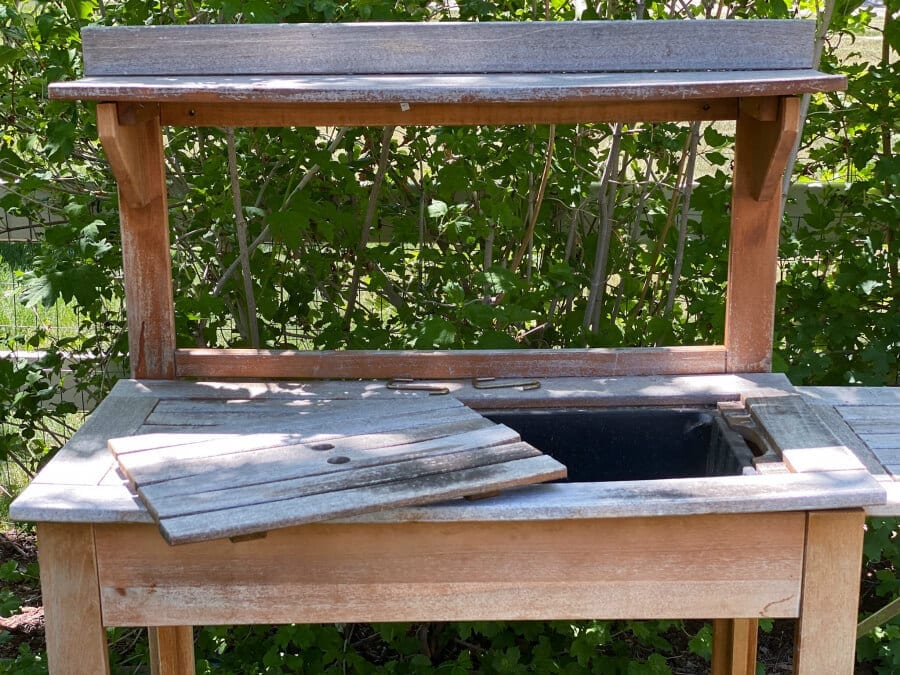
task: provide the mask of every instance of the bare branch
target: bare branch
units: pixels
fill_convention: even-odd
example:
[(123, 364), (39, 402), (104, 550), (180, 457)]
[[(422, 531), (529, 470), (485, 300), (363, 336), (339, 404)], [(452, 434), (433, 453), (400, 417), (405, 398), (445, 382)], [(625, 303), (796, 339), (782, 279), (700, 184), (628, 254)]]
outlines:
[(694, 172), (699, 141), (699, 121), (691, 122), (688, 149), (688, 157), (681, 187), (682, 195), (678, 226), (678, 240), (676, 250), (676, 256), (670, 281), (667, 299), (663, 315), (668, 318), (672, 313), (682, 270), (685, 244), (687, 233), (688, 215), (692, 193)]
[(249, 255), (247, 225), (243, 212), (237, 166), (234, 128), (228, 128), (226, 132), (228, 164), (236, 224), (236, 231), (239, 248), (239, 259), (242, 273), (244, 290), (246, 298), (247, 324), (251, 345), (255, 349), (259, 349), (260, 344), (257, 311), (254, 294)]
[[(220, 295), (225, 285), (234, 274), (240, 266), (240, 260), (236, 258), (220, 277), (214, 288), (211, 292), (212, 297)], [(317, 173), (320, 169), (320, 165), (316, 164), (308, 169), (306, 173), (296, 187), (284, 202), (288, 203), (295, 194), (304, 188)], [(269, 240), (270, 234), (270, 229), (267, 224), (257, 237), (248, 245), (248, 251), (251, 255), (260, 244)], [(329, 145), (328, 152), (333, 153), (345, 135), (346, 130), (342, 127)]]
[(355, 307), (361, 277), (362, 263), (377, 209), (378, 200), (390, 154), (391, 140), (396, 126), (390, 125), (383, 128), (379, 161), (370, 191), (351, 282), (348, 292), (347, 305), (343, 319), (343, 327), (345, 331), (349, 330), (352, 313)]
[(521, 243), (512, 260), (510, 267), (510, 272), (515, 273), (531, 243), (551, 170), (555, 139), (556, 125), (550, 125), (545, 155), (545, 161), (536, 196), (532, 205), (529, 221)]

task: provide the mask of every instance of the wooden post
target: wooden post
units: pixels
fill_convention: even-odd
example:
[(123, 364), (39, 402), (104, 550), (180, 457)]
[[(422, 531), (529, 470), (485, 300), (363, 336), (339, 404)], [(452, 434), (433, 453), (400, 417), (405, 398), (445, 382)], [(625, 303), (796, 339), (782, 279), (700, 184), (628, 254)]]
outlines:
[[(148, 379), (169, 379), (175, 376), (175, 329), (163, 146), (158, 105), (136, 106), (119, 106), (114, 103), (100, 103), (97, 107), (98, 133), (118, 183), (130, 356), (132, 377)], [(149, 628), (152, 675), (190, 675), (194, 670), (192, 630), (190, 626)]]
[(135, 115), (130, 109), (124, 118), (132, 124), (121, 124), (116, 103), (100, 103), (97, 107), (97, 126), (102, 143), (118, 183), (130, 355), (132, 376), (136, 378), (166, 379), (174, 377), (174, 357), (175, 337), (166, 191), (161, 130), (157, 107), (155, 115)]
[(851, 675), (854, 669), (859, 582), (861, 567), (864, 526), (864, 510), (810, 512), (808, 516), (801, 596), (801, 606), (795, 641), (794, 675)]
[(742, 99), (737, 124), (725, 328), (726, 364), (727, 372), (768, 372), (771, 368), (777, 262), (780, 222), (781, 179), (789, 153), (798, 132), (799, 101), (791, 96), (778, 99)]
[(758, 619), (718, 619), (713, 621), (713, 648), (711, 670), (712, 675), (755, 675), (756, 671), (758, 628)]
[(149, 640), (151, 663), (151, 675), (192, 675), (195, 671), (193, 636), (193, 629), (189, 626), (176, 626), (172, 627), (149, 627)]
[(88, 524), (54, 523), (39, 523), (38, 530), (41, 587), (45, 613), (46, 638), (49, 668), (54, 675), (79, 674), (101, 675), (109, 673), (108, 648), (105, 629), (101, 619), (99, 587), (94, 541), (93, 527)]

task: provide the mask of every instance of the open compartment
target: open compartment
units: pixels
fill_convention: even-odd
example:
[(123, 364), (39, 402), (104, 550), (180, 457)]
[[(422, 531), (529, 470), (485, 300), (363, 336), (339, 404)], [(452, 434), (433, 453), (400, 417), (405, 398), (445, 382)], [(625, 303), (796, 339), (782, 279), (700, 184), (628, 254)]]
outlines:
[(590, 408), (526, 409), (482, 411), (487, 418), (516, 430), (524, 441), (564, 464), (568, 470), (567, 482), (597, 482), (739, 475), (752, 468), (753, 453), (745, 441), (729, 428), (717, 410), (711, 408), (628, 407), (624, 408)]

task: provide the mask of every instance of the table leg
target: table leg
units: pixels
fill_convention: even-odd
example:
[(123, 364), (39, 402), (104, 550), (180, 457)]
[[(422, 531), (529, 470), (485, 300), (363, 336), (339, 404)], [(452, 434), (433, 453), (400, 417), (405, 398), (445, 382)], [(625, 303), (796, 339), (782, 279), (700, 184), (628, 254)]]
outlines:
[(756, 670), (758, 625), (758, 619), (718, 619), (713, 621), (713, 646), (711, 670), (712, 675), (755, 675)]
[(194, 675), (195, 669), (193, 631), (191, 626), (148, 627), (151, 663), (151, 675)]
[(93, 527), (88, 524), (58, 523), (40, 523), (38, 529), (40, 574), (45, 616), (46, 639), (50, 673), (54, 675), (100, 675), (109, 673), (108, 649), (106, 632), (102, 623)]
[(795, 640), (794, 675), (849, 675), (853, 673), (855, 657), (856, 628), (864, 526), (864, 512), (859, 510), (812, 512), (808, 514), (800, 613)]

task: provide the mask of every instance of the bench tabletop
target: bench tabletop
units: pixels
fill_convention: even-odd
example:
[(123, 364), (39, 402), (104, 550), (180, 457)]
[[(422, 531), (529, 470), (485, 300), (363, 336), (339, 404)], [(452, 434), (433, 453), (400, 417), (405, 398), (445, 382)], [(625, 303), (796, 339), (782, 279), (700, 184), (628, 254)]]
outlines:
[[(829, 446), (819, 462), (819, 449), (795, 447), (794, 423), (772, 429), (777, 441), (790, 453), (798, 471), (783, 470), (748, 476), (541, 485), (517, 488), (490, 499), (474, 502), (455, 500), (426, 507), (408, 506), (353, 517), (359, 521), (446, 520), (543, 520), (561, 518), (596, 518), (776, 511), (867, 506), (875, 509), (898, 508), (899, 500), (885, 507), (885, 481), (876, 481), (851, 452), (860, 441), (847, 427), (850, 436), (815, 441)], [(397, 392), (385, 388), (385, 382), (226, 383), (121, 380), (80, 430), (9, 508), (13, 519), (52, 522), (155, 522), (152, 515), (121, 473), (109, 446), (110, 439), (134, 435), (161, 403), (160, 410), (181, 408), (190, 401), (258, 401), (257, 406), (283, 402), (360, 401), (374, 404), (401, 398), (429, 399), (426, 392)], [(782, 375), (649, 376), (614, 378), (542, 378), (540, 390), (475, 389), (467, 382), (447, 382), (453, 397), (475, 410), (526, 407), (708, 405), (723, 401), (756, 401), (759, 416), (774, 418), (785, 412), (779, 401), (795, 402), (796, 391)]]

